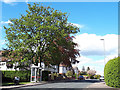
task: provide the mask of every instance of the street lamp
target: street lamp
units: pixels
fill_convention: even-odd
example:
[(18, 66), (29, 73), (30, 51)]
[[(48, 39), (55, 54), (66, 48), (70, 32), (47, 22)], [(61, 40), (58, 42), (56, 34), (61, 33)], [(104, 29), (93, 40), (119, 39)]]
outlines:
[(104, 68), (105, 66), (105, 40), (103, 39), (99, 39), (103, 41), (104, 53)]

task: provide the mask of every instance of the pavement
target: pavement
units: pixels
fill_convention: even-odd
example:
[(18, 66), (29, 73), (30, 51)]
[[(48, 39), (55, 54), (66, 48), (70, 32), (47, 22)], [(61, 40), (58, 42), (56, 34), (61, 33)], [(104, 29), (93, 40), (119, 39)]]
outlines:
[(98, 83), (94, 83), (88, 86), (87, 88), (112, 88), (114, 87), (110, 87), (105, 84), (105, 82), (98, 82), (100, 83), (96, 82)]
[(0, 89), (8, 89), (17, 88), (29, 86), (42, 85), (47, 83), (49, 82), (42, 81), (41, 82), (37, 82), (33, 83), (33, 82), (26, 84), (22, 85), (18, 85), (8, 86), (0, 86)]

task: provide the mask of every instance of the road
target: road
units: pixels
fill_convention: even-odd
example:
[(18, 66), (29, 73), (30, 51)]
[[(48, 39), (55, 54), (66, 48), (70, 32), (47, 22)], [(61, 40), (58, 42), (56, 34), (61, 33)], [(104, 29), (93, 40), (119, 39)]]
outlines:
[[(32, 88), (35, 89), (35, 88), (38, 89), (38, 88), (89, 88), (90, 87), (90, 88), (95, 88), (95, 87), (91, 87), (95, 85), (97, 86), (100, 86), (100, 88), (110, 88), (110, 87), (104, 86), (104, 87), (101, 87), (101, 86), (103, 86), (103, 85), (100, 86), (100, 83), (104, 83), (103, 81), (100, 81), (95, 79), (94, 80), (69, 80), (69, 81), (59, 81), (59, 82), (54, 82), (54, 83), (47, 83), (47, 84), (43, 84), (43, 85), (35, 85), (36, 86), (22, 87), (17, 89), (28, 89), (29, 88), (29, 89), (32, 89)], [(96, 88), (97, 88), (97, 87)]]

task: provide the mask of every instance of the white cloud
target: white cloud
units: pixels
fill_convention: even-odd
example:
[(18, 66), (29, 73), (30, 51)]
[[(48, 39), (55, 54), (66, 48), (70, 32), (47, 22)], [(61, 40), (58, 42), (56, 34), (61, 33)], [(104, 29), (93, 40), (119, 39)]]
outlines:
[(86, 63), (89, 63), (93, 60), (90, 58), (88, 58), (84, 56), (79, 56), (81, 57), (77, 57), (77, 60), (80, 61), (79, 63), (71, 65), (73, 66), (77, 66), (80, 70), (82, 70), (82, 66), (85, 66)]
[(16, 2), (16, 0), (0, 0), (6, 3), (9, 3)]
[(25, 0), (26, 4), (28, 4), (29, 0)]
[(91, 61), (92, 59), (91, 59), (83, 56), (79, 57), (76, 59), (80, 61), (79, 65), (81, 65)]
[(85, 57), (86, 56), (79, 57), (77, 58), (80, 62), (74, 66), (77, 66), (80, 70), (81, 71), (83, 66), (85, 66), (85, 69), (87, 69), (87, 67), (90, 67), (90, 69), (96, 70), (97, 73), (96, 74), (104, 75), (104, 65), (110, 60), (116, 57), (118, 57), (118, 54), (117, 53), (113, 55), (110, 55), (106, 56), (105, 61), (104, 63), (104, 59), (99, 60), (99, 57), (98, 60), (93, 59)]
[(77, 48), (81, 50), (81, 54), (86, 56), (93, 55), (97, 55), (99, 56), (104, 55), (104, 52), (103, 41), (100, 40), (102, 37), (105, 41), (105, 53), (107, 55), (111, 55), (118, 52), (118, 35), (114, 34), (108, 34), (104, 36), (98, 36), (95, 34), (89, 34), (86, 33), (82, 34), (75, 36), (74, 42), (78, 43), (79, 46)]
[(24, 3), (28, 4), (29, 0), (0, 0), (3, 2), (7, 4), (13, 5), (17, 4), (14, 2), (26, 2)]
[[(80, 55), (81, 53), (81, 57), (78, 57), (77, 60), (81, 61), (77, 64), (74, 65), (77, 66), (81, 71), (82, 69), (82, 68), (84, 65), (86, 70), (88, 66), (89, 67), (91, 67), (89, 68), (94, 69), (98, 72), (95, 74), (98, 74), (103, 75), (104, 73), (104, 65), (106, 63), (111, 59), (116, 58), (114, 57), (118, 57), (118, 35), (114, 34), (108, 34), (103, 36), (99, 36), (95, 34), (91, 34), (83, 33), (85, 34), (81, 34), (74, 37), (77, 39), (74, 39), (74, 42), (78, 43), (79, 45), (77, 48), (81, 50)], [(103, 41), (99, 40), (103, 38), (105, 41), (105, 63), (104, 62), (104, 54)], [(98, 57), (98, 58), (96, 61), (96, 58), (93, 57)], [(87, 57), (89, 56), (92, 58)], [(100, 59), (99, 57), (103, 57), (101, 58)]]
[(5, 44), (5, 40), (0, 40), (0, 44), (3, 45)]
[(73, 24), (75, 26), (77, 26), (79, 28), (83, 28), (85, 26), (83, 25), (74, 23), (70, 23)]
[(5, 24), (12, 23), (9, 19), (8, 21), (1, 21), (1, 24)]
[(96, 71), (96, 75), (97, 74), (103, 75), (104, 73), (104, 60), (102, 59), (103, 60), (99, 60), (95, 61), (94, 59), (88, 58), (84, 56), (80, 57), (82, 58), (78, 58), (80, 62), (74, 66), (77, 66), (81, 72), (82, 70), (83, 65), (84, 66), (86, 71), (87, 67), (91, 67), (89, 68)]
[(116, 54), (106, 56), (105, 59), (105, 63), (106, 63), (111, 59), (118, 57), (118, 53), (114, 53)]
[(14, 5), (16, 4), (12, 2), (16, 2), (16, 0), (0, 0), (3, 2), (7, 4)]

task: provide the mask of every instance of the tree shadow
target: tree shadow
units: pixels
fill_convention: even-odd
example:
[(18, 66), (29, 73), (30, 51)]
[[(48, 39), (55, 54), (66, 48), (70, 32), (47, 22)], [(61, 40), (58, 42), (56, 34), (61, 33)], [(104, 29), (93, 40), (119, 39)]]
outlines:
[(103, 82), (105, 81), (101, 81), (96, 79), (97, 80), (93, 79), (95, 80), (89, 79), (91, 80), (66, 80), (54, 81), (50, 81), (50, 83), (98, 83), (96, 82), (100, 83), (98, 82)]

